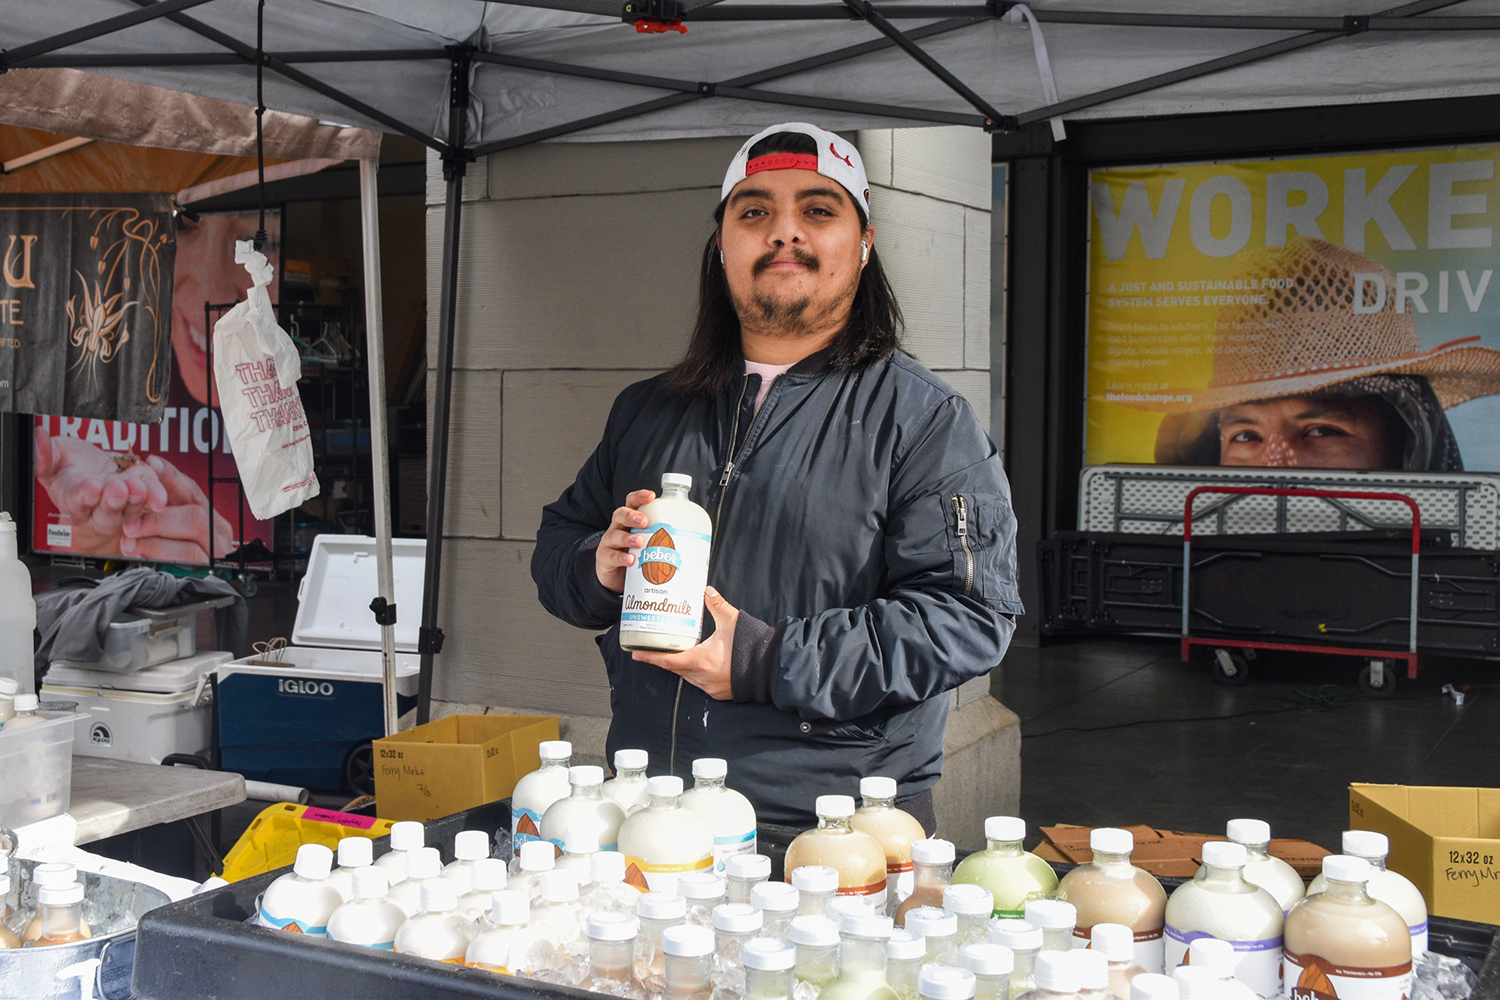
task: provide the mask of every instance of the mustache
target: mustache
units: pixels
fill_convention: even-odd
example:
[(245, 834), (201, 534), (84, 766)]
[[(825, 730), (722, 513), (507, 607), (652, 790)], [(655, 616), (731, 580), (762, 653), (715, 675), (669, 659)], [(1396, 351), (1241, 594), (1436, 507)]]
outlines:
[(819, 270), (820, 266), (819, 259), (811, 253), (799, 247), (792, 246), (789, 257), (783, 257), (781, 251), (772, 251), (765, 254), (756, 260), (752, 268), (752, 275), (757, 276), (779, 259), (790, 259), (806, 266), (813, 271)]

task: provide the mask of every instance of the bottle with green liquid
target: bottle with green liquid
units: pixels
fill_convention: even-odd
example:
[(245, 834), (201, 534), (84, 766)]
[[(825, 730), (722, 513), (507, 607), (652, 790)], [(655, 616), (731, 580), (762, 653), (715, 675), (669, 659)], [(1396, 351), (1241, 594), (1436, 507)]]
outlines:
[(1025, 902), (1050, 896), (1057, 889), (1058, 877), (1049, 864), (1035, 855), (1023, 850), (1022, 845), (1026, 832), (1025, 820), (1017, 817), (994, 816), (985, 821), (987, 846), (984, 851), (971, 854), (960, 863), (952, 877), (953, 884), (975, 884), (987, 889), (994, 897), (994, 918), (1024, 918)]

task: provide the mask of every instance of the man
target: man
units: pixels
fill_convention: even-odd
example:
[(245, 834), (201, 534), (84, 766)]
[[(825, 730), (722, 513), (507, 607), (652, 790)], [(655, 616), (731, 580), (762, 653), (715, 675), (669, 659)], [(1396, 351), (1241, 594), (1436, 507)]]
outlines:
[[(688, 775), (695, 756), (727, 757), (730, 784), (751, 798), (761, 822), (809, 826), (817, 794), (854, 794), (861, 776), (879, 774), (898, 780), (900, 802), (934, 830), (930, 790), (940, 776), (949, 690), (999, 664), (1021, 609), (1015, 586), (1015, 524), (999, 456), (965, 400), (897, 347), (900, 313), (875, 253), (866, 175), (854, 146), (815, 125), (789, 123), (770, 128), (745, 143), (730, 165), (702, 262), (698, 318), (684, 360), (664, 375), (628, 387), (616, 400), (599, 447), (558, 501), (546, 507), (531, 568), (544, 607), (575, 626), (610, 630), (599, 638), (611, 689), (610, 753), (627, 746), (649, 751), (652, 772)], [(664, 471), (692, 475), (694, 497), (715, 520), (706, 607), (713, 630), (697, 647), (675, 654), (621, 651), (618, 631), (624, 575), (646, 536), (631, 534)]]

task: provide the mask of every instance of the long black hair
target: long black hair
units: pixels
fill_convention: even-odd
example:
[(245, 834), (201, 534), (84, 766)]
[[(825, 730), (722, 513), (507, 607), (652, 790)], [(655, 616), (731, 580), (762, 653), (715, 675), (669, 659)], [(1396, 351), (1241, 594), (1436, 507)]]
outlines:
[[(666, 374), (667, 389), (682, 398), (719, 394), (744, 371), (740, 325), (720, 256), (719, 234), (726, 206), (722, 201), (714, 213), (715, 229), (704, 246), (701, 259), (697, 318), (683, 359)], [(836, 369), (859, 371), (889, 356), (899, 345), (903, 317), (876, 250), (872, 247), (856, 288), (848, 324), (832, 341), (830, 363)], [(758, 142), (749, 152), (749, 159), (776, 153), (817, 154), (817, 143), (809, 134), (776, 133)], [(862, 207), (853, 199), (862, 227), (868, 223)]]

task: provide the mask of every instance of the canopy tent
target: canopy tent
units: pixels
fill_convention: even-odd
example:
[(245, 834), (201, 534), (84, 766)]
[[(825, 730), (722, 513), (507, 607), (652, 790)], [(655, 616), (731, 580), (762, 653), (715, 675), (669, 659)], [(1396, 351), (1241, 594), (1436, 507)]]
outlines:
[(1493, 58), (1500, 0), (1218, 0), (1208, 15), (1198, 0), (1039, 0), (1028, 8), (1007, 2), (695, 0), (520, 0), (514, 3), (438, 0), (276, 0), (264, 5), (263, 60), (256, 47), (258, 0), (15, 0), (21, 10), (0, 27), (0, 67), (76, 67), (209, 97), (242, 102), (255, 92), (256, 63), (265, 71), (265, 103), (282, 111), (409, 135), (443, 157), (447, 189), (429, 478), (428, 546), (422, 617), (419, 722), (428, 717), (433, 661), (444, 639), (437, 625), (463, 172), (477, 156), (552, 138), (587, 141), (751, 134), (776, 118), (811, 117), (836, 130), (946, 124), (1000, 131), (1049, 120), (1060, 139), (1066, 119), (1114, 118), (1500, 94), (1500, 62)]

